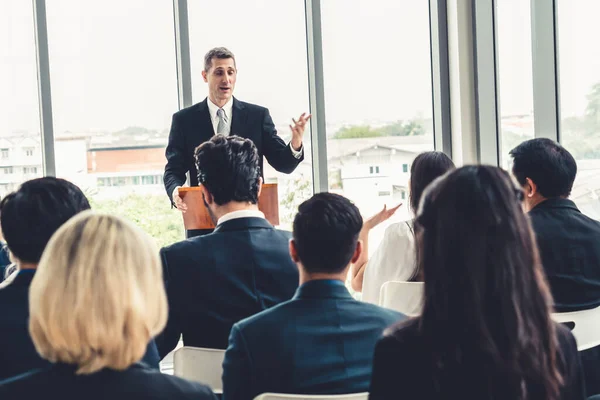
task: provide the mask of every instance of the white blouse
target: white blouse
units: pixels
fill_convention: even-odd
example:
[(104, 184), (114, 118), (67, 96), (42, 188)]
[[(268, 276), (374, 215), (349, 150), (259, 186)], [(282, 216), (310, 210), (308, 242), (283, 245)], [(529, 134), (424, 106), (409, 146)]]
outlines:
[(416, 268), (415, 245), (414, 235), (412, 229), (412, 220), (407, 221), (403, 221), (392, 224), (386, 229), (383, 239), (374, 253), (369, 259), (365, 268), (363, 283), (362, 300), (369, 303), (378, 304), (379, 298), (380, 290), (384, 283), (390, 281), (409, 281), (413, 276)]

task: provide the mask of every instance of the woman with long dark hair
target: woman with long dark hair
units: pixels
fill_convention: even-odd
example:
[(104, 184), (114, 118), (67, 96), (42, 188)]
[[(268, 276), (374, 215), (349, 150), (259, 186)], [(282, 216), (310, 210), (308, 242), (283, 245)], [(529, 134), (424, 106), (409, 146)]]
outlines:
[(417, 261), (424, 274), (424, 305), (422, 315), (390, 329), (376, 346), (370, 398), (374, 400), (400, 397), (410, 399), (543, 400), (585, 399), (581, 367), (574, 338), (568, 329), (551, 321), (551, 297), (542, 269), (534, 237), (528, 221), (521, 208), (522, 192), (502, 169), (484, 166), (469, 166), (458, 169), (432, 184), (424, 194), (415, 224), (418, 252)]
[[(415, 249), (413, 227), (413, 217), (407, 220), (394, 223), (387, 227), (383, 239), (373, 255), (369, 259), (368, 252), (369, 233), (372, 229), (390, 217), (396, 211), (398, 207), (390, 209), (386, 208), (364, 222), (360, 235), (363, 245), (363, 251), (360, 258), (351, 268), (353, 289), (362, 293), (362, 300), (373, 303), (378, 304), (380, 289), (383, 284), (388, 281), (420, 281), (420, 274), (416, 267)], [(426, 187), (434, 180), (455, 167), (452, 161), (445, 153), (437, 151), (429, 151), (420, 154), (413, 160), (410, 171), (409, 194), (409, 208), (413, 214), (416, 214), (420, 198)]]

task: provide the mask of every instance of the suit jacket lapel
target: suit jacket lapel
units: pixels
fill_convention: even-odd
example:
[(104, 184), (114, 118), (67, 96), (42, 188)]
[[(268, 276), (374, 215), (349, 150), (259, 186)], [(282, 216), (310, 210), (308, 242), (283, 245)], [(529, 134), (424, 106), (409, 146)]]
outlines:
[(248, 137), (243, 127), (246, 126), (247, 111), (243, 103), (239, 101), (234, 97), (233, 101), (232, 122), (231, 126), (230, 135), (235, 135), (243, 137)]
[(199, 139), (198, 144), (203, 143), (209, 140), (215, 134), (209, 110), (207, 103), (207, 97), (202, 102), (198, 103), (198, 110), (200, 114), (200, 123), (198, 127), (199, 131)]

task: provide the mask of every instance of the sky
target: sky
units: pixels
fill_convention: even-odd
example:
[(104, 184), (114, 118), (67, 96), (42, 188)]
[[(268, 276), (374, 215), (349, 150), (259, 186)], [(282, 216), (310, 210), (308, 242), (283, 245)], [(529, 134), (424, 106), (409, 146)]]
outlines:
[[(163, 130), (169, 127), (172, 114), (178, 109), (172, 0), (47, 0), (47, 9), (53, 109), (55, 132), (115, 131), (134, 125)], [(432, 118), (428, 7), (425, 0), (322, 0), (322, 13), (326, 114), (328, 125), (381, 123), (413, 118)], [(239, 99), (268, 106), (277, 125), (287, 125), (292, 118), (309, 109), (304, 0), (231, 0), (226, 3), (202, 0), (188, 0), (194, 103), (206, 96), (206, 86), (201, 77), (204, 53), (213, 46), (228, 46), (236, 55), (239, 72), (235, 94)], [(0, 0), (0, 132), (20, 130), (39, 131), (32, 1)], [(584, 112), (589, 88), (600, 79), (600, 49), (594, 42), (600, 30), (596, 20), (600, 12), (600, 2), (596, 0), (560, 0), (558, 4), (562, 116), (579, 115)], [(530, 15), (528, 2), (524, 0), (498, 0), (498, 40), (502, 115), (527, 114), (532, 113)]]

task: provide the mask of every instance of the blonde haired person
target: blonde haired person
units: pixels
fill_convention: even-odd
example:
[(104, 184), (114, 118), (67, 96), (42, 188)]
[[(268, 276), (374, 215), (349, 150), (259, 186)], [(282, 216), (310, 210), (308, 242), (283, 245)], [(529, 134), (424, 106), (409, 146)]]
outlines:
[(36, 349), (41, 356), (52, 363), (49, 367), (35, 370), (0, 383), (0, 398), (39, 398), (49, 396), (62, 399), (215, 399), (214, 395), (208, 387), (172, 376), (164, 375), (139, 363), (151, 339), (163, 329), (167, 318), (167, 303), (163, 285), (161, 265), (155, 245), (149, 237), (131, 224), (117, 217), (88, 211), (74, 217), (61, 227), (52, 238), (45, 250), (30, 288), (30, 313), (29, 330)]

